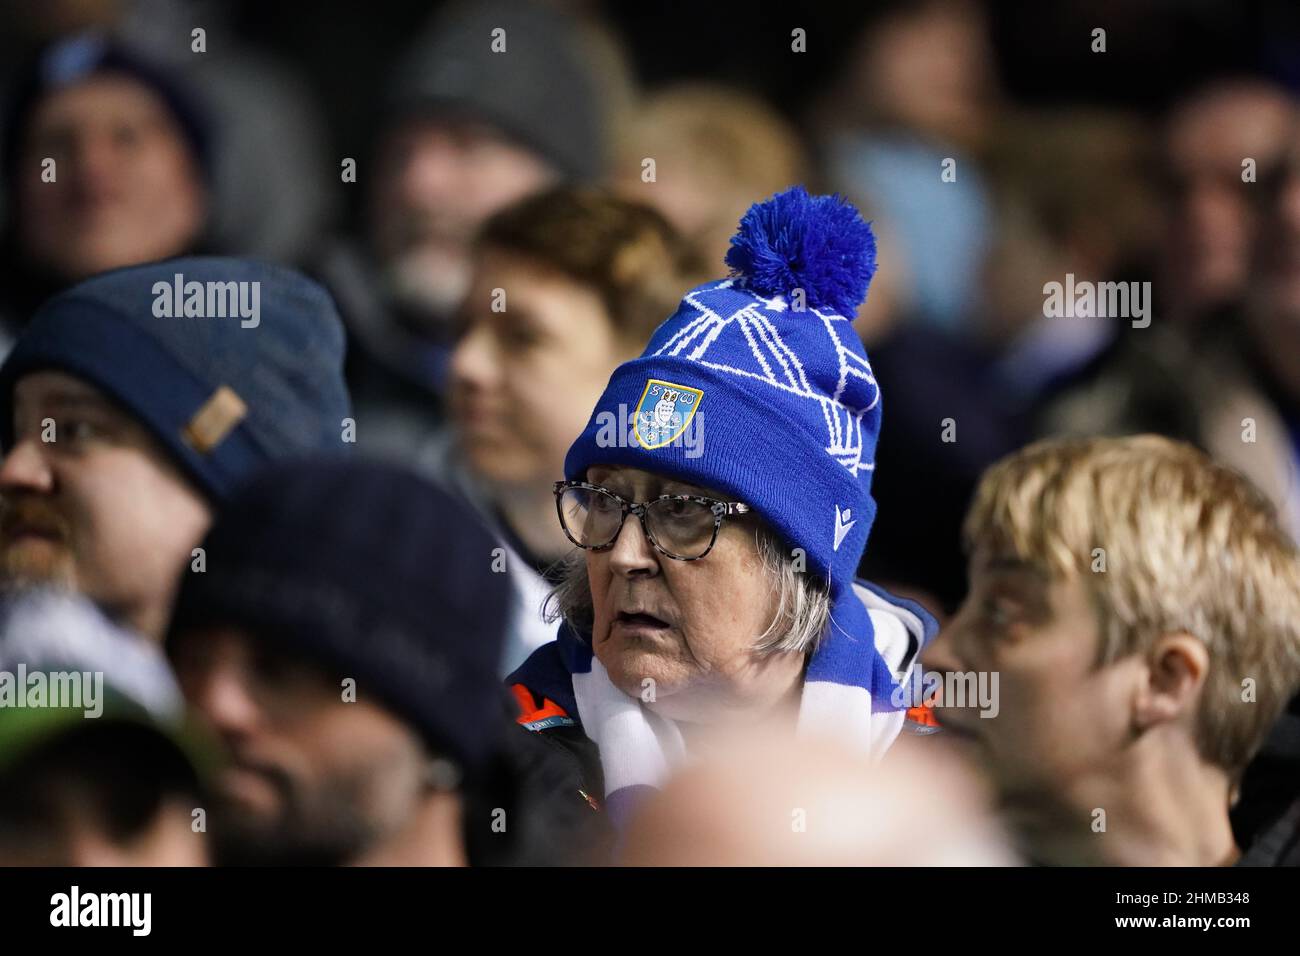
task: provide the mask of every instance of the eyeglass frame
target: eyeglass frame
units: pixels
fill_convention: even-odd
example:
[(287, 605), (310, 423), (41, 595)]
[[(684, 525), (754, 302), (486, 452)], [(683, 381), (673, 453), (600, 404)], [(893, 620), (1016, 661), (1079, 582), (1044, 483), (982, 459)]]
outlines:
[[(715, 545), (724, 518), (754, 512), (750, 505), (740, 502), (730, 502), (702, 495), (680, 494), (661, 495), (644, 502), (632, 502), (606, 487), (586, 481), (566, 480), (554, 482), (553, 493), (556, 499), (557, 517), (566, 536), (574, 545), (587, 551), (609, 551), (616, 544), (629, 514), (638, 516), (646, 540), (659, 552), (672, 560), (685, 561), (697, 561), (707, 556)], [(647, 510), (651, 505), (664, 500), (691, 501), (707, 505), (713, 514), (714, 522), (710, 542), (702, 553), (694, 557), (686, 557), (675, 555), (659, 544), (648, 528), (646, 516)], [(619, 523), (608, 544), (601, 546), (585, 545), (576, 540), (570, 531), (564, 517), (562, 503), (564, 493), (572, 489), (582, 489), (607, 494), (619, 503), (622, 511)]]

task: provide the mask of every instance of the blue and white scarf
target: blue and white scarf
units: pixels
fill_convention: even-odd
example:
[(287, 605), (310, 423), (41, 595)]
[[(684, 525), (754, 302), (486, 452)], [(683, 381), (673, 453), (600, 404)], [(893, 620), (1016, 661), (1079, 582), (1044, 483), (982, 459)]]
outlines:
[[(861, 580), (833, 608), (830, 627), (808, 664), (799, 707), (798, 733), (836, 738), (871, 759), (879, 759), (899, 735), (904, 723), (906, 706), (899, 706), (899, 688), (910, 682), (921, 649), (933, 638), (938, 624), (920, 605), (893, 596)], [(686, 760), (687, 752), (679, 726), (616, 687), (588, 645), (568, 631), (562, 655), (571, 674), (574, 699), (584, 732), (598, 746), (605, 784), (605, 807), (613, 823), (620, 830), (631, 811), (649, 791), (661, 788), (672, 770)]]

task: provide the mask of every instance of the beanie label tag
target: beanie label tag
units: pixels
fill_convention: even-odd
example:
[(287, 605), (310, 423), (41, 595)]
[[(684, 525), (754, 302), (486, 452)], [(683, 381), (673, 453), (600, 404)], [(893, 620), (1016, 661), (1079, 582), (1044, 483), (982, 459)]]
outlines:
[(182, 431), (182, 436), (188, 444), (201, 454), (207, 454), (221, 442), (226, 436), (247, 414), (247, 407), (243, 400), (229, 387), (222, 384), (196, 412)]
[(656, 379), (649, 379), (636, 410), (634, 426), (635, 436), (639, 444), (646, 449), (656, 449), (669, 444), (683, 434), (700, 405), (703, 395), (703, 390)]

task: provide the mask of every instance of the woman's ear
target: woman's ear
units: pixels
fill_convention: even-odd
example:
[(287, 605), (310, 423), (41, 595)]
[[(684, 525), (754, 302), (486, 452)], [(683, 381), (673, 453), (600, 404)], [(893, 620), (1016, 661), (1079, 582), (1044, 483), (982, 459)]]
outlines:
[(1209, 653), (1203, 642), (1183, 631), (1160, 636), (1146, 654), (1145, 680), (1138, 690), (1134, 719), (1142, 730), (1160, 723), (1177, 719), (1195, 709), (1207, 676), (1210, 662)]

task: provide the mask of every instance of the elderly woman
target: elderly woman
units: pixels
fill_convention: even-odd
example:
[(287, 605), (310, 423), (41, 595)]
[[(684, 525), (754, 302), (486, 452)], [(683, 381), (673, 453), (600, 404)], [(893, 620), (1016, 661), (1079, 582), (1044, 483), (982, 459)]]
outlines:
[(870, 366), (851, 323), (874, 271), (875, 244), (869, 225), (839, 197), (812, 197), (798, 186), (750, 209), (726, 257), (733, 276), (689, 291), (640, 356), (616, 368), (585, 429), (566, 455), (565, 480), (555, 485), (559, 523), (579, 550), (570, 574), (553, 593), (552, 608), (563, 619), (557, 640), (541, 647), (507, 680), (520, 707), (518, 725), (573, 754), (583, 771), (582, 797), (620, 828), (637, 796), (661, 785), (671, 768), (691, 751), (700, 731), (731, 722), (763, 727), (787, 721), (803, 733), (832, 733), (867, 754), (881, 755), (904, 726), (910, 668), (935, 627), (926, 612), (854, 579), (876, 507), (869, 491), (881, 404)]

